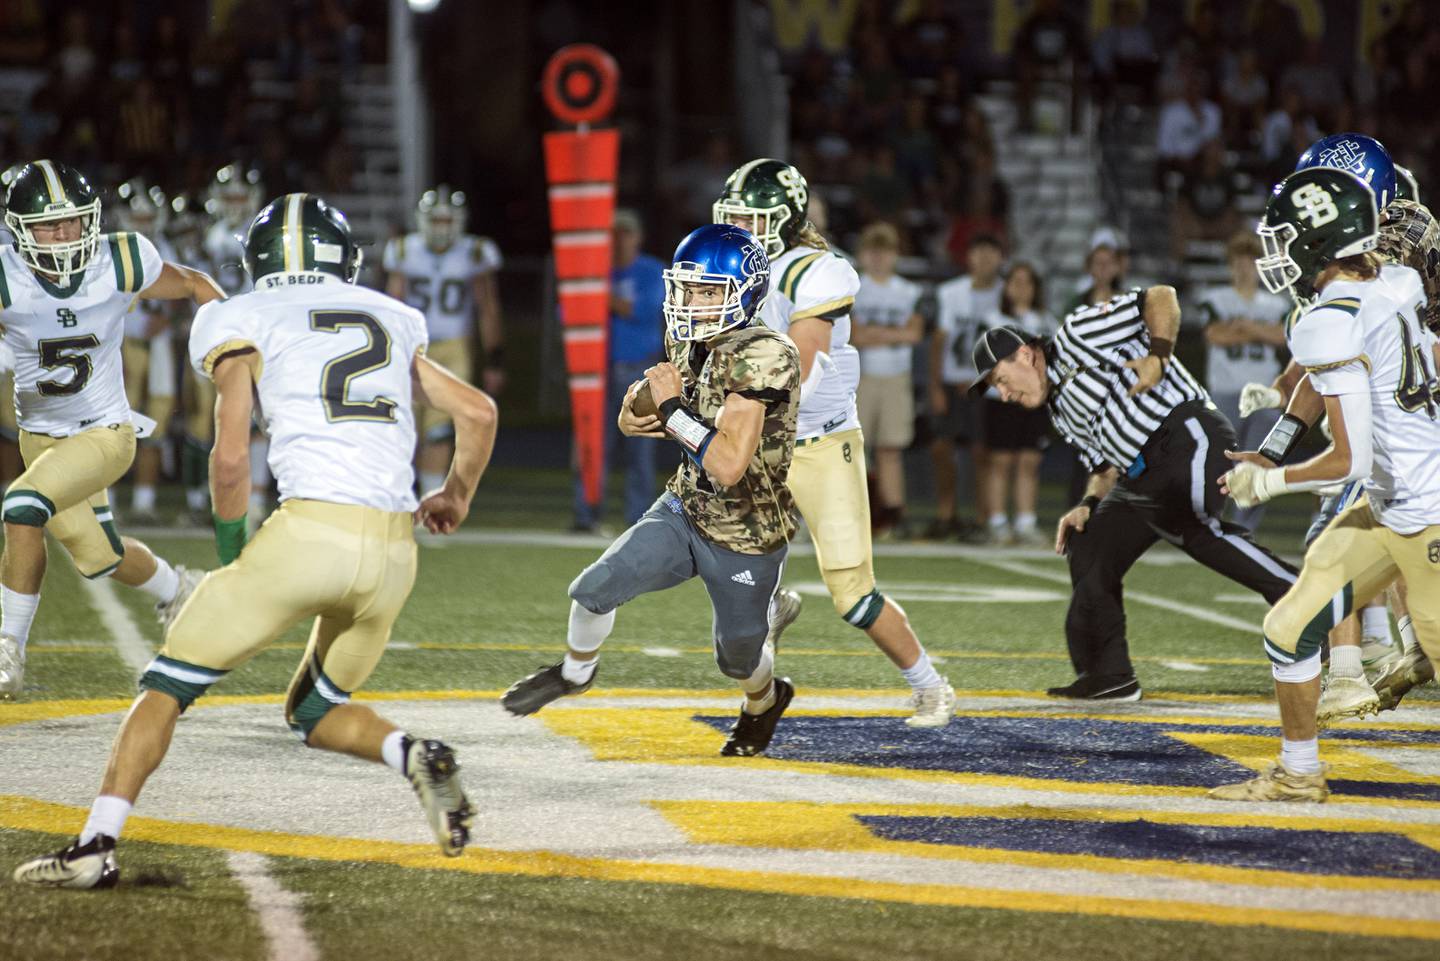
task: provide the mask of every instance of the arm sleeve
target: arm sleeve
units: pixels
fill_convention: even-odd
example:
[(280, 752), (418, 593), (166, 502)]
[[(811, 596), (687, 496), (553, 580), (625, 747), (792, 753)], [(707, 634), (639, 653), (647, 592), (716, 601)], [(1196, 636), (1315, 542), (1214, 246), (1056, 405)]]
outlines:
[(189, 339), (190, 362), (195, 371), (208, 379), (212, 377), (215, 363), (226, 354), (245, 349), (260, 350), (259, 339), (251, 328), (247, 313), (226, 307), (228, 302), (214, 301), (200, 307), (195, 315)]
[(385, 246), (382, 257), (382, 267), (387, 272), (393, 272), (399, 269), (402, 259), (403, 238), (396, 237), (389, 240)]
[(791, 290), (795, 308), (790, 317), (791, 324), (806, 318), (817, 317), (833, 320), (848, 313), (859, 288), (859, 277), (848, 261), (827, 251), (818, 251), (814, 260), (808, 264), (797, 262), (794, 268), (796, 275)]
[(471, 253), (473, 270), (474, 274), (481, 275), (497, 271), (502, 265), (502, 258), (498, 247), (493, 240), (487, 237), (477, 237), (472, 239), (472, 249)]
[(734, 393), (770, 405), (777, 401), (799, 400), (796, 394), (800, 386), (800, 365), (798, 351), (788, 338), (768, 337), (758, 339), (742, 347), (734, 354), (728, 371), (726, 393)]
[(1370, 391), (1370, 379), (1368, 367), (1360, 359), (1339, 366), (1312, 371), (1310, 378), (1315, 388), (1320, 394), (1333, 396), (1362, 393), (1368, 395)]
[[(1291, 350), (1297, 362), (1313, 375), (1354, 365), (1368, 368), (1370, 363), (1364, 349), (1363, 332), (1357, 317), (1359, 302), (1350, 298), (1340, 298), (1319, 305), (1306, 312), (1293, 326), (1289, 338)], [(1320, 380), (1315, 378), (1316, 389), (1325, 392)]]

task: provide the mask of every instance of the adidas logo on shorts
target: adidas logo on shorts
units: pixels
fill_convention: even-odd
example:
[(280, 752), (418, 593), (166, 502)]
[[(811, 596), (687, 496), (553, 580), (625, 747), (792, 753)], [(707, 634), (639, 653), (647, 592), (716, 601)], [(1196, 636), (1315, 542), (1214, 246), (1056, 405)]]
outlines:
[(755, 582), (749, 570), (748, 569), (734, 575), (730, 578), (735, 582), (747, 585), (754, 586)]

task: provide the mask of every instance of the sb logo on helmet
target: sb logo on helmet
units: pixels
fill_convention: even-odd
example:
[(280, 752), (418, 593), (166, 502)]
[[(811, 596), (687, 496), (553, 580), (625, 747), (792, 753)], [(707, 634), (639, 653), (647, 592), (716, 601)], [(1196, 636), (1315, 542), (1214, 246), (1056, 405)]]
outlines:
[(807, 186), (803, 177), (795, 167), (786, 167), (776, 174), (777, 181), (786, 188), (786, 193), (796, 207), (802, 208), (806, 206), (808, 198)]
[(1290, 197), (1300, 219), (1307, 220), (1312, 228), (1320, 227), (1338, 218), (1338, 210), (1330, 193), (1316, 183), (1305, 183)]
[(1430, 541), (1427, 547), (1427, 552), (1428, 560), (1433, 564), (1440, 564), (1440, 539)]

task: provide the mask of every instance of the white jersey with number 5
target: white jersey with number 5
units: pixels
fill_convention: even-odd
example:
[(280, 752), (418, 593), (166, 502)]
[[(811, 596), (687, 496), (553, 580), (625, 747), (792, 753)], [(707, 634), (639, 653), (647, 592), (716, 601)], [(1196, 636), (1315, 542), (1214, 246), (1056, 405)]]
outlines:
[(431, 340), (438, 341), (464, 338), (472, 332), (474, 311), (473, 284), (476, 277), (499, 270), (502, 258), (496, 244), (488, 238), (464, 235), (443, 251), (437, 252), (426, 245), (423, 235), (417, 232), (393, 239), (386, 245), (382, 264), (387, 273), (400, 272), (406, 279), (405, 301), (425, 314)]
[(414, 511), (412, 459), (416, 440), (411, 384), (412, 358), (429, 344), (422, 313), (378, 291), (347, 284), (330, 274), (306, 272), (262, 276), (253, 292), (203, 306), (196, 314), (189, 343), (192, 366), (203, 376), (212, 377), (216, 362), (228, 353), (253, 348), (260, 357), (259, 406), (270, 439), (269, 464), (278, 483), (281, 500), (299, 498), (368, 506), (387, 511)]
[(0, 248), (0, 318), (5, 342), (15, 354), (14, 400), (19, 427), (30, 433), (69, 436), (100, 426), (132, 421), (123, 381), (121, 352), (126, 314), (139, 292), (159, 278), (164, 264), (155, 246), (141, 234), (117, 233), (102, 236), (95, 258), (62, 289), (31, 271), (13, 247)]
[(1307, 369), (1317, 390), (1323, 395), (1370, 394), (1374, 461), (1366, 489), (1374, 516), (1388, 528), (1405, 535), (1440, 522), (1440, 422), (1437, 417), (1434, 383), (1433, 337), (1419, 324), (1418, 309), (1426, 302), (1419, 274), (1407, 267), (1385, 265), (1377, 279), (1369, 281), (1333, 281), (1325, 287), (1316, 304), (1299, 317), (1288, 334), (1292, 355)]

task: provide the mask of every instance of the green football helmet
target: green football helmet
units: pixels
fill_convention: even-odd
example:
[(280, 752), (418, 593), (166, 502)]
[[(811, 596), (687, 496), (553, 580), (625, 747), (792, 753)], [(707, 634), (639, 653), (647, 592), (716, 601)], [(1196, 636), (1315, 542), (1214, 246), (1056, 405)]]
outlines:
[(322, 272), (334, 275), (349, 283), (354, 283), (362, 261), (362, 251), (354, 240), (347, 220), (342, 212), (315, 194), (292, 193), (271, 201), (251, 221), (244, 242), (244, 266), (253, 284), (266, 275), (275, 273)]
[(1255, 261), (1263, 284), (1274, 294), (1289, 290), (1298, 303), (1308, 302), (1314, 295), (1314, 281), (1327, 264), (1334, 260), (1374, 250), (1378, 239), (1378, 215), (1374, 193), (1360, 178), (1347, 171), (1316, 166), (1291, 173), (1274, 188), (1257, 231), (1262, 243), (1263, 255)]
[[(99, 250), (101, 203), (98, 194), (82, 174), (70, 167), (50, 160), (37, 160), (22, 167), (9, 183), (5, 200), (5, 224), (14, 236), (16, 247), (22, 259), (32, 270), (53, 277), (58, 285), (66, 286), (73, 276), (84, 271)], [(36, 225), (79, 218), (80, 230), (78, 239), (44, 244), (38, 243), (31, 228)]]
[(712, 220), (716, 223), (735, 223), (750, 230), (762, 243), (768, 256), (775, 257), (796, 244), (800, 233), (806, 224), (809, 193), (806, 180), (796, 167), (780, 160), (761, 158), (749, 162), (735, 170), (727, 180), (721, 197), (712, 204)]
[(1420, 204), (1420, 192), (1417, 180), (1409, 169), (1399, 164), (1395, 164), (1396, 180), (1396, 199), (1405, 200)]

